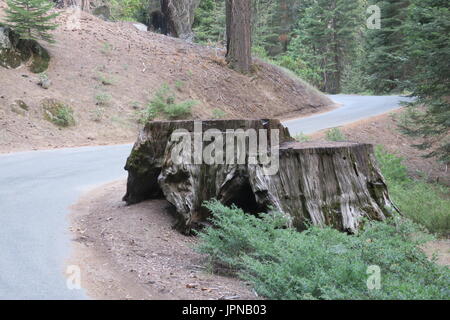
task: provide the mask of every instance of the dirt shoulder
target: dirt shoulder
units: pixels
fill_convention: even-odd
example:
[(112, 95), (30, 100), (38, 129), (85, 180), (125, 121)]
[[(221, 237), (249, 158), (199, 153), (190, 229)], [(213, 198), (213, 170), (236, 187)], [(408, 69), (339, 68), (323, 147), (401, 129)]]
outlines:
[[(444, 165), (436, 161), (436, 159), (422, 157), (428, 153), (417, 149), (411, 145), (422, 143), (421, 139), (409, 137), (400, 133), (398, 129), (398, 121), (396, 118), (404, 110), (400, 109), (399, 110), (356, 122), (351, 124), (340, 127), (341, 130), (345, 135), (348, 140), (368, 143), (384, 146), (387, 151), (403, 158), (410, 174), (414, 177), (421, 177), (425, 176), (430, 181), (439, 182), (450, 186), (450, 169)], [(321, 141), (325, 140), (326, 130), (310, 135), (315, 140)]]
[(212, 299), (258, 299), (250, 287), (240, 280), (211, 274), (205, 268), (205, 257), (192, 250), (197, 238), (184, 236), (172, 229), (174, 222), (168, 202), (164, 200), (149, 201), (133, 206), (127, 206), (120, 200), (125, 191), (125, 181), (117, 181), (89, 191), (72, 209), (71, 219), (71, 230), (73, 237), (73, 255), (67, 264), (80, 266), (81, 272), (82, 286), (90, 297), (96, 299), (195, 299), (207, 300)]

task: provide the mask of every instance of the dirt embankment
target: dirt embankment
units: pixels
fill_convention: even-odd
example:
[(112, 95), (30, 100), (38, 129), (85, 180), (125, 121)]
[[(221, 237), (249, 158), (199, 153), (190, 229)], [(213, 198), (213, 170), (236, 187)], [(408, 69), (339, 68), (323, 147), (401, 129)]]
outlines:
[[(434, 158), (427, 158), (423, 157), (430, 151), (422, 151), (412, 146), (422, 143), (421, 139), (404, 135), (399, 132), (397, 118), (403, 110), (399, 110), (340, 127), (347, 140), (369, 143), (384, 146), (387, 151), (403, 158), (409, 172), (415, 178), (424, 177), (430, 181), (442, 183), (450, 186), (450, 169), (444, 164), (440, 163)], [(314, 134), (310, 136), (315, 140), (325, 140), (326, 134), (326, 130)]]
[(197, 238), (183, 236), (171, 227), (176, 222), (170, 212), (169, 204), (164, 200), (149, 201), (133, 206), (125, 206), (121, 199), (125, 191), (125, 181), (119, 181), (101, 187), (91, 191), (74, 206), (71, 219), (74, 253), (68, 264), (80, 266), (81, 272), (81, 281), (89, 296), (96, 299), (234, 299), (258, 299), (251, 287), (236, 279), (210, 274), (206, 268), (205, 258), (193, 250)]
[[(70, 10), (61, 12), (57, 20), (59, 27), (54, 33), (56, 44), (46, 45), (52, 57), (47, 74), (52, 83), (47, 90), (38, 86), (39, 76), (31, 73), (24, 67), (14, 70), (0, 68), (0, 152), (83, 145), (120, 143), (134, 141), (137, 134), (137, 113), (144, 108), (164, 83), (173, 87), (179, 101), (191, 99), (199, 102), (193, 109), (193, 118), (205, 119), (211, 118), (215, 109), (221, 110), (225, 118), (275, 118), (319, 112), (331, 107), (333, 103), (327, 97), (308, 85), (292, 77), (280, 69), (259, 61), (255, 63), (253, 75), (242, 75), (226, 67), (222, 50), (187, 43), (180, 40), (149, 32), (139, 31), (129, 22), (106, 22), (84, 12), (79, 14)], [(40, 102), (45, 98), (55, 98), (71, 106), (74, 110), (76, 126), (61, 130), (46, 120)], [(23, 100), (28, 106), (28, 111), (10, 107), (17, 100)], [(0, 0), (0, 22), (4, 14), (5, 2)]]

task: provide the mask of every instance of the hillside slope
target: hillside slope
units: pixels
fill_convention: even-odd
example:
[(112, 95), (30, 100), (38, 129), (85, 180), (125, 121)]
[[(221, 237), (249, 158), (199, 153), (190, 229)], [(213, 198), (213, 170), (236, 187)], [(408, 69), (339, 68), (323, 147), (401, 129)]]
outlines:
[[(52, 57), (49, 69), (46, 73), (53, 84), (47, 90), (38, 86), (39, 76), (31, 73), (24, 67), (14, 70), (0, 68), (0, 152), (92, 144), (106, 144), (134, 141), (138, 127), (136, 119), (138, 111), (145, 107), (158, 89), (165, 83), (175, 88), (178, 100), (194, 99), (199, 102), (193, 109), (193, 117), (201, 119), (211, 118), (214, 109), (220, 109), (230, 118), (267, 118), (300, 115), (320, 111), (332, 106), (332, 102), (325, 96), (313, 88), (293, 78), (277, 68), (260, 61), (256, 61), (254, 74), (247, 77), (225, 67), (222, 50), (187, 43), (180, 40), (149, 32), (139, 31), (129, 22), (106, 22), (86, 13), (78, 13), (68, 10), (62, 12), (58, 19), (59, 28), (54, 32), (56, 44), (46, 46)], [(70, 105), (74, 110), (76, 125), (64, 130), (45, 120), (41, 102), (45, 98), (54, 98)], [(29, 111), (18, 110), (12, 106), (16, 100), (23, 100), (29, 107)], [(0, 0), (0, 20), (6, 6), (4, 0)]]

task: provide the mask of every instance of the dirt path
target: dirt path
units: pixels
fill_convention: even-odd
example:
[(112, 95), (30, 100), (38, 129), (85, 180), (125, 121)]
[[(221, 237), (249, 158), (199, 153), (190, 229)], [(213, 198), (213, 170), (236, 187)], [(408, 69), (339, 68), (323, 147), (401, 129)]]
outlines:
[(96, 299), (251, 299), (257, 298), (249, 286), (239, 280), (210, 274), (205, 268), (204, 257), (194, 252), (192, 248), (196, 241), (194, 237), (186, 237), (173, 230), (174, 219), (170, 213), (169, 205), (165, 200), (151, 201), (128, 207), (120, 200), (125, 190), (125, 181), (119, 181), (98, 188), (85, 195), (72, 209), (71, 219), (74, 253), (67, 265), (77, 265), (81, 268), (82, 286), (90, 297)]

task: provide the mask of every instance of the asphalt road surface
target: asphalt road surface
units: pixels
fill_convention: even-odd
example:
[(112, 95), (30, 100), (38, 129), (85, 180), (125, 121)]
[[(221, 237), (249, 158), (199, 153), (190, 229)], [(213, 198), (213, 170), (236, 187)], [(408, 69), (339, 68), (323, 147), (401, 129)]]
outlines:
[[(0, 155), (0, 299), (84, 299), (88, 298), (83, 290), (71, 290), (66, 286), (65, 263), (70, 254), (70, 238), (67, 215), (71, 204), (75, 203), (82, 191), (94, 186), (125, 177), (126, 173), (123, 168), (131, 149), (131, 145), (91, 147), (28, 152)], [(300, 132), (309, 133), (326, 128), (337, 126), (383, 113), (395, 109), (402, 98), (393, 96), (385, 97), (367, 97), (338, 95), (331, 98), (344, 106), (331, 112), (297, 120), (292, 120), (285, 123), (293, 134)]]
[(314, 115), (309, 117), (291, 120), (284, 122), (284, 125), (289, 128), (291, 135), (295, 135), (301, 133), (308, 134), (325, 129), (340, 126), (370, 117), (382, 114), (398, 108), (401, 101), (408, 101), (409, 98), (398, 96), (366, 96), (344, 95), (331, 95), (330, 98), (336, 102), (342, 105), (338, 108), (330, 112), (321, 114)]

